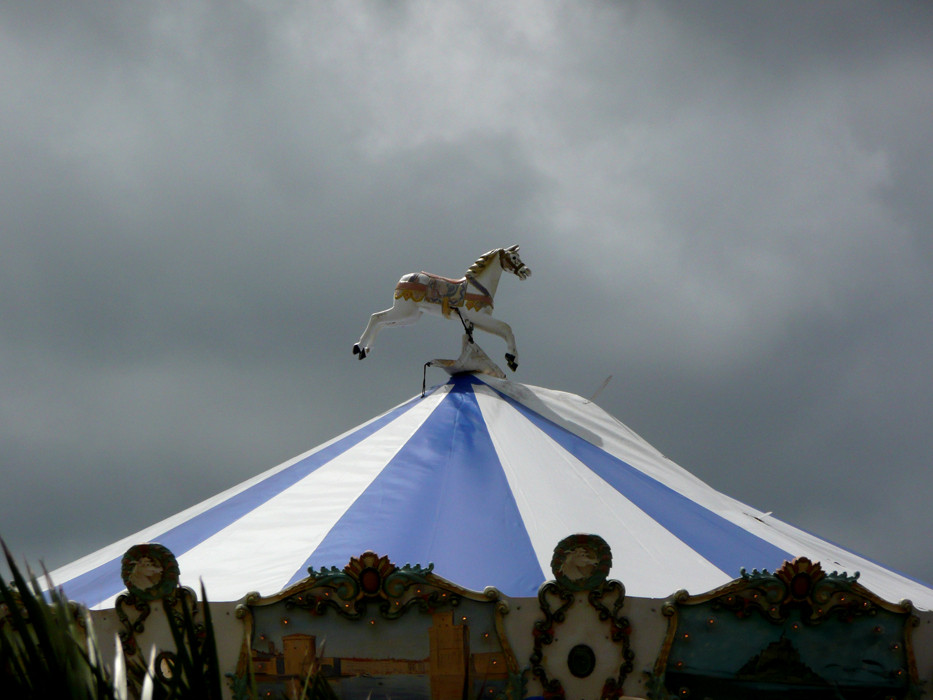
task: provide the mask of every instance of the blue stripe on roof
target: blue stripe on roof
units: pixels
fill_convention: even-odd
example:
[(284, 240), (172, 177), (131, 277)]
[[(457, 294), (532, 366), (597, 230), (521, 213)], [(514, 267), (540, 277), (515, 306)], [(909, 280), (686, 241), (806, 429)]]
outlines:
[(418, 430), (337, 523), (292, 579), (292, 583), (304, 577), (309, 566), (319, 568), (343, 562), (368, 550), (390, 557), (395, 564), (434, 562), (436, 573), (465, 587), (480, 590), (491, 583), (512, 596), (534, 596), (544, 577), (471, 386), (477, 381), (467, 374), (453, 377), (451, 391)]
[(741, 569), (762, 568), (776, 569), (786, 560), (794, 559), (794, 555), (751, 533), (573, 433), (555, 423), (501, 392), (497, 392), (530, 421), (659, 524), (727, 575), (738, 576)]
[[(421, 400), (420, 395), (393, 409), (380, 417), (313, 454), (274, 474), (211, 508), (172, 528), (152, 540), (166, 547), (178, 557), (293, 485), (323, 465), (354, 446), (403, 414)], [(73, 578), (61, 585), (70, 599), (93, 606), (124, 590), (121, 574), (122, 555)]]

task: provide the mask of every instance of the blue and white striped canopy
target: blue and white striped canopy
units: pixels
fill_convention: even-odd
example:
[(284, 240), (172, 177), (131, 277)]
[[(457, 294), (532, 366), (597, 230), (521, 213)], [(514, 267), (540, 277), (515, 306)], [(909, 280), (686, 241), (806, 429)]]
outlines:
[(120, 569), (122, 555), (131, 545), (157, 541), (177, 556), (183, 584), (196, 587), (202, 578), (212, 600), (236, 600), (254, 589), (268, 596), (305, 577), (309, 567), (340, 566), (369, 549), (399, 564), (434, 562), (436, 574), (477, 591), (491, 585), (511, 596), (533, 596), (542, 582), (551, 578), (550, 562), (555, 544), (571, 533), (593, 533), (602, 536), (613, 549), (612, 577), (622, 580), (630, 596), (661, 598), (681, 589), (702, 593), (738, 577), (741, 568), (778, 570), (784, 561), (805, 555), (828, 571), (861, 572), (860, 582), (887, 600), (911, 599), (918, 607), (933, 609), (932, 589), (717, 492), (663, 456), (631, 430), (593, 404), (571, 394), (474, 375), (458, 375), (423, 398), (419, 396), (314, 449), (161, 522), (53, 572), (52, 578), (72, 598), (93, 607), (109, 607), (123, 590)]

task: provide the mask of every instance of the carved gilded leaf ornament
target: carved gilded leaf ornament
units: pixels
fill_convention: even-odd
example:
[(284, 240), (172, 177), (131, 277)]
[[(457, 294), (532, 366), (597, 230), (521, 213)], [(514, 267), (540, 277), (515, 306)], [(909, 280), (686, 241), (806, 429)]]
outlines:
[(378, 606), (380, 616), (389, 619), (397, 618), (409, 608), (416, 607), (430, 613), (440, 605), (459, 605), (460, 597), (453, 592), (440, 590), (429, 584), (428, 576), (432, 573), (433, 565), (423, 568), (417, 565), (396, 566), (385, 556), (380, 557), (371, 551), (354, 558), (342, 569), (335, 568), (309, 569), (311, 588), (303, 592), (297, 592), (285, 599), (287, 608), (302, 608), (319, 615), (331, 609), (347, 619), (359, 619), (367, 613), (370, 603)]

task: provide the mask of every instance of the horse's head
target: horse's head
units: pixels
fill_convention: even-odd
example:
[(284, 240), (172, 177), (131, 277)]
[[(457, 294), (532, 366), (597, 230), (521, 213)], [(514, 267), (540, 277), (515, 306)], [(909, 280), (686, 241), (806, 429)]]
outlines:
[(516, 275), (519, 279), (524, 280), (531, 276), (531, 269), (526, 266), (522, 261), (519, 255), (519, 245), (510, 246), (512, 247), (500, 249), (499, 254), (499, 258), (500, 264), (503, 269)]

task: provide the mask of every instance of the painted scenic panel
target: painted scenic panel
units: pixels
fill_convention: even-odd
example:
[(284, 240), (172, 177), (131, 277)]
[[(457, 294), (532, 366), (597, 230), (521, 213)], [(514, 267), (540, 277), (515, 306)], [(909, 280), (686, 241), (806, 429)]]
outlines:
[(376, 604), (358, 619), (349, 619), (334, 612), (314, 614), (304, 609), (286, 606), (284, 602), (252, 608), (253, 630), (249, 651), (260, 696), (297, 698), (312, 665), (319, 669), (341, 700), (461, 700), (465, 697), (493, 699), (507, 695), (509, 662), (496, 633), (495, 605), (461, 598), (457, 606), (447, 605), (429, 612), (414, 609), (396, 619), (387, 619), (380, 615)]
[(776, 625), (759, 617), (744, 619), (704, 606), (698, 609), (682, 611), (683, 615), (671, 654), (665, 686), (673, 696), (680, 696), (685, 687), (694, 695), (722, 700), (756, 698), (800, 698), (835, 700), (885, 700), (905, 697), (908, 689), (907, 662), (902, 642), (904, 619), (887, 611), (845, 622), (830, 619), (819, 625), (807, 625), (796, 610), (784, 624)]

